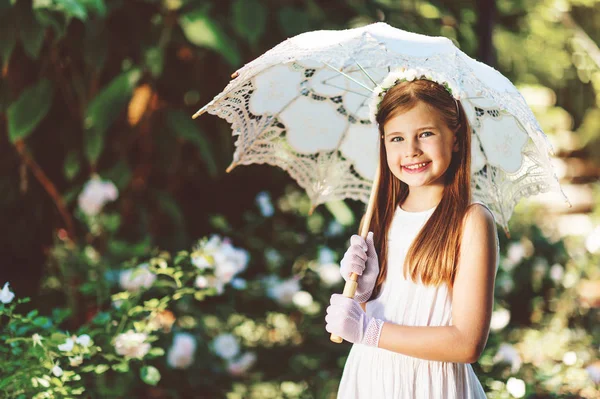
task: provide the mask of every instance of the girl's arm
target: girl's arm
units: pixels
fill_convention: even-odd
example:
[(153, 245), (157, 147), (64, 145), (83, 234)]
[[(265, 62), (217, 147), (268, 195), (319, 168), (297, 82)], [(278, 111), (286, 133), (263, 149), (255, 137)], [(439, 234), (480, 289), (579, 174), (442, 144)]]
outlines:
[(496, 235), (494, 219), (490, 211), (479, 203), (469, 208), (463, 227), (459, 260), (452, 293), (452, 325), (436, 327), (426, 326), (422, 327), (401, 325), (385, 322), (381, 332), (378, 347), (410, 356), (428, 360), (463, 363), (472, 363), (478, 360), (487, 342), (492, 311), (497, 257), (495, 237)]

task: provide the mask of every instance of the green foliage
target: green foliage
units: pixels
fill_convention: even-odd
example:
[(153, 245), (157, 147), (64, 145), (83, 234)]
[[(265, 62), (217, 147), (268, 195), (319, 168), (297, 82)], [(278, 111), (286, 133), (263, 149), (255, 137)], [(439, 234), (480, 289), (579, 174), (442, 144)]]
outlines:
[(216, 51), (223, 55), (232, 67), (238, 67), (241, 61), (239, 52), (235, 43), (225, 32), (216, 21), (211, 18), (205, 8), (192, 11), (185, 14), (180, 17), (179, 22), (187, 39), (193, 44), (199, 46), (208, 48)]
[(117, 118), (127, 104), (131, 96), (133, 89), (141, 77), (141, 71), (136, 68), (123, 73), (112, 80), (89, 104), (86, 110), (84, 121), (85, 133), (85, 153), (88, 159), (91, 163), (95, 163), (98, 159), (104, 146), (105, 135), (109, 127)]
[(19, 97), (8, 109), (7, 115), (8, 117), (8, 132), (10, 140), (14, 142), (21, 139), (25, 139), (45, 117), (51, 107), (54, 90), (53, 84), (48, 79), (42, 79), (39, 82), (23, 91)]
[(240, 36), (247, 39), (251, 44), (256, 45), (258, 41), (263, 34), (265, 30), (268, 13), (267, 9), (259, 0), (236, 0), (232, 7), (234, 27)]

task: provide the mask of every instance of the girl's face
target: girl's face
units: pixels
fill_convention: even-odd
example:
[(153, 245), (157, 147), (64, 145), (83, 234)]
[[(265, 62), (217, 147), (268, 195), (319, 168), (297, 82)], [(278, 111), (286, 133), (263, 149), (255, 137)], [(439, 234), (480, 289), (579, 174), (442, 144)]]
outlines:
[[(446, 125), (436, 112), (423, 102), (418, 102), (415, 107), (388, 120), (384, 125), (384, 140), (388, 166), (393, 174), (395, 176), (410, 187), (416, 187), (432, 185), (444, 185), (443, 176), (450, 164), (453, 152), (459, 151), (455, 134)], [(417, 163), (417, 168), (412, 170), (406, 167)]]

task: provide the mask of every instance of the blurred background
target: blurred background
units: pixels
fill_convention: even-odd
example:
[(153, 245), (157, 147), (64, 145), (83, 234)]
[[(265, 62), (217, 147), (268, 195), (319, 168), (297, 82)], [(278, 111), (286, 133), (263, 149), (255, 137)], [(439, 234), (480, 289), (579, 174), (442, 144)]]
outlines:
[(494, 66), (518, 86), (554, 146), (554, 168), (572, 208), (557, 193), (545, 193), (518, 204), (510, 223), (510, 239), (499, 229), (501, 252), (491, 333), (483, 356), (473, 366), (489, 398), (600, 398), (600, 208), (600, 0), (485, 0), (481, 1), (303, 0), (0, 0), (0, 192), (0, 284), (0, 340), (0, 389), (2, 397), (35, 398), (74, 397), (110, 398), (334, 398), (350, 345), (333, 345), (324, 329), (324, 314), (330, 295), (343, 289), (337, 266), (364, 211), (364, 204), (350, 201), (325, 204), (309, 215), (310, 203), (303, 190), (281, 169), (263, 165), (242, 166), (227, 174), (235, 143), (228, 123), (209, 114), (192, 121), (191, 115), (226, 87), (231, 73), (288, 37), (310, 30), (351, 28), (379, 21), (417, 33), (448, 37), (470, 56)]

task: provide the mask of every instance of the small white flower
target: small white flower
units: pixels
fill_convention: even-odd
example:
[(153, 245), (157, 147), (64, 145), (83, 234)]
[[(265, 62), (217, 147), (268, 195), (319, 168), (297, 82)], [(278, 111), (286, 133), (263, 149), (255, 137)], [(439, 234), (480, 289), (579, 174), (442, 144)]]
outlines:
[(222, 334), (216, 337), (213, 342), (213, 349), (217, 355), (224, 359), (232, 359), (238, 354), (240, 349), (237, 339), (231, 334), (225, 333), (227, 334)]
[(282, 305), (288, 305), (292, 303), (294, 295), (300, 290), (300, 285), (298, 279), (294, 277), (282, 281), (276, 280), (270, 284), (272, 285), (267, 288), (267, 296), (276, 301)]
[(115, 350), (119, 355), (142, 359), (148, 352), (151, 348), (151, 344), (144, 341), (147, 339), (147, 334), (143, 333), (137, 333), (132, 330), (130, 330), (125, 333), (119, 334), (115, 339)]
[(511, 372), (514, 373), (518, 372), (522, 364), (522, 360), (518, 352), (515, 347), (511, 345), (506, 343), (502, 343), (493, 359), (493, 363), (507, 363), (511, 364)]
[(194, 355), (196, 348), (196, 340), (190, 333), (176, 333), (174, 337), (173, 343), (167, 355), (167, 362), (171, 368), (186, 369), (194, 362)]
[(564, 269), (562, 265), (557, 263), (553, 265), (552, 265), (550, 269), (550, 276), (552, 280), (556, 283), (560, 282), (562, 279), (564, 275)]
[(105, 203), (116, 200), (118, 196), (118, 191), (116, 187), (112, 182), (102, 180), (99, 176), (94, 176), (87, 182), (78, 198), (78, 205), (85, 214), (89, 216), (95, 216), (100, 212)]
[(71, 367), (77, 367), (81, 365), (83, 361), (83, 356), (81, 355), (75, 355), (77, 356), (69, 357), (69, 363)]
[(309, 292), (305, 291), (300, 291), (295, 293), (292, 300), (295, 305), (300, 308), (305, 308), (310, 306), (313, 302), (313, 298), (311, 294)]
[(339, 265), (332, 263), (328, 263), (326, 264), (320, 264), (318, 267), (317, 272), (320, 278), (324, 283), (324, 284), (328, 286), (332, 286), (338, 283), (343, 279), (340, 273), (340, 269)]
[(219, 279), (214, 276), (197, 276), (195, 280), (195, 286), (200, 289), (211, 288), (215, 288), (218, 295), (223, 294), (224, 290), (224, 285)]
[(586, 371), (587, 371), (590, 378), (595, 384), (600, 384), (600, 361), (595, 361), (597, 362), (593, 363), (586, 367)]
[(274, 213), (274, 209), (269, 193), (265, 191), (263, 191), (258, 194), (256, 198), (256, 202), (258, 206), (263, 217), (271, 217)]
[(237, 277), (237, 278), (232, 279), (231, 283), (232, 287), (236, 289), (237, 290), (243, 290), (247, 288), (247, 283), (245, 279)]
[(200, 254), (192, 254), (191, 259), (192, 264), (201, 270), (207, 269), (213, 267), (213, 265), (210, 261), (206, 255)]
[(516, 398), (520, 398), (524, 396), (526, 392), (526, 386), (524, 381), (523, 380), (512, 377), (508, 379), (506, 386), (507, 390), (512, 396)]
[(156, 279), (156, 275), (149, 270), (149, 263), (143, 263), (134, 269), (130, 269), (122, 271), (120, 275), (120, 284), (122, 288), (128, 290), (126, 291), (134, 292), (138, 291), (141, 287), (148, 288), (153, 284)]
[(209, 284), (207, 278), (204, 276), (197, 276), (195, 280), (195, 286), (200, 289), (202, 289), (207, 288)]
[(330, 237), (335, 237), (341, 235), (344, 231), (344, 226), (336, 220), (332, 220), (329, 224), (326, 231), (325, 236)]
[(577, 355), (576, 353), (572, 351), (569, 351), (565, 353), (563, 357), (563, 363), (568, 366), (572, 366), (576, 364), (577, 360)]
[(390, 89), (399, 82), (404, 81), (412, 81), (423, 78), (435, 82), (450, 89), (454, 98), (458, 100), (466, 97), (465, 93), (459, 90), (455, 82), (439, 73), (432, 71), (428, 71), (422, 68), (413, 68), (407, 69), (401, 66), (401, 68), (393, 70), (379, 83), (373, 91), (368, 103), (369, 107), (369, 116), (372, 123), (376, 124), (376, 115), (378, 111), (379, 105), (384, 96), (382, 93)]
[(507, 253), (507, 257), (510, 262), (514, 265), (518, 264), (524, 257), (526, 253), (526, 250), (523, 244), (519, 242), (512, 242), (508, 244)]
[(43, 346), (42, 342), (43, 338), (43, 337), (36, 333), (32, 335), (33, 347), (34, 345), (34, 347), (38, 345)]
[(595, 254), (596, 253), (600, 252), (600, 226), (597, 226), (586, 239), (585, 244), (586, 249), (591, 253)]
[(490, 330), (497, 331), (501, 330), (507, 326), (510, 320), (510, 311), (506, 309), (499, 309), (493, 312), (490, 324)]
[(6, 282), (3, 288), (0, 292), (0, 302), (7, 304), (11, 302), (14, 298), (15, 294), (9, 289), (9, 284), (10, 283)]
[(52, 373), (57, 377), (61, 377), (63, 375), (63, 371), (60, 367), (58, 362), (52, 369)]
[(229, 362), (228, 365), (228, 370), (231, 375), (238, 376), (245, 374), (248, 370), (256, 361), (257, 358), (255, 354), (251, 352), (247, 352), (242, 355), (238, 360)]
[(76, 338), (76, 343), (84, 347), (88, 347), (92, 345), (92, 341), (89, 335), (85, 334), (83, 334)]
[(70, 338), (67, 338), (64, 344), (58, 345), (58, 349), (61, 351), (67, 352), (71, 351), (74, 347), (75, 342), (74, 339), (69, 337)]

